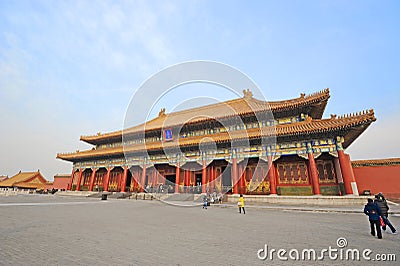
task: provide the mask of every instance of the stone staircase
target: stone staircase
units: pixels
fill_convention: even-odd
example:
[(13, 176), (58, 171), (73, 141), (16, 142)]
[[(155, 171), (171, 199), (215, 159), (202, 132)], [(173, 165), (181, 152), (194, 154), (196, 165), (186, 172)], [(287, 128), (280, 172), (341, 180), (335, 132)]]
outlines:
[(129, 192), (113, 192), (107, 196), (110, 198), (121, 199), (128, 198), (133, 194)]
[(87, 197), (96, 198), (101, 198), (101, 197), (103, 193), (104, 192), (96, 192), (98, 193), (94, 193), (87, 196)]
[(193, 202), (194, 200), (194, 194), (188, 194), (182, 193), (184, 194), (173, 194), (170, 196), (164, 199), (166, 201), (188, 201)]

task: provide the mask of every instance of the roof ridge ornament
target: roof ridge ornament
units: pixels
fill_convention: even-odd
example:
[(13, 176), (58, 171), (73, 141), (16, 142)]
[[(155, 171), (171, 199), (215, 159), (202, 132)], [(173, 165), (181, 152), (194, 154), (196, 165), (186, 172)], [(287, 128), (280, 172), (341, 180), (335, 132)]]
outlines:
[(300, 98), (303, 98), (302, 95), (304, 94), (304, 98), (317, 97), (315, 96), (320, 96), (325, 94), (329, 94), (327, 95), (329, 96), (330, 89), (329, 88), (325, 88), (325, 89), (315, 92), (312, 93), (307, 95), (304, 93), (302, 93), (300, 94)]
[(245, 88), (243, 91), (243, 98), (247, 99), (251, 99), (253, 98), (253, 94), (251, 90), (249, 89), (246, 90)]
[(158, 114), (158, 117), (161, 117), (166, 116), (166, 108), (161, 108), (161, 109)]

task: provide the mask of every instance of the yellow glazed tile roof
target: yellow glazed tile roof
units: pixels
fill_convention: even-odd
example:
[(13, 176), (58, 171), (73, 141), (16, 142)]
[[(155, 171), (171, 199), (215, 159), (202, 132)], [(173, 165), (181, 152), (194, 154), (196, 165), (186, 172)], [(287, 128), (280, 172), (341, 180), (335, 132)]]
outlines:
[(298, 98), (288, 100), (267, 102), (256, 99), (252, 97), (244, 97), (219, 103), (198, 107), (166, 114), (165, 111), (161, 111), (159, 116), (142, 124), (126, 129), (124, 132), (121, 130), (113, 132), (88, 136), (81, 136), (80, 140), (92, 143), (109, 138), (121, 137), (122, 133), (129, 134), (166, 128), (186, 124), (197, 123), (212, 120), (216, 120), (240, 115), (251, 114), (255, 112), (261, 112), (270, 111), (275, 112), (289, 110), (298, 108), (302, 106), (308, 106), (316, 104), (320, 110), (319, 112), (321, 117), (327, 101), (330, 97), (328, 88), (324, 90), (313, 94), (307, 95), (303, 94)]
[[(218, 133), (200, 136), (181, 138), (166, 142), (148, 142), (144, 144), (136, 144), (127, 146), (125, 152), (134, 152), (155, 150), (174, 147), (178, 146), (182, 147), (194, 145), (198, 145), (200, 142), (204, 143), (204, 138), (209, 138), (208, 142), (214, 142), (219, 143), (234, 140), (251, 139), (276, 135), (277, 137), (282, 136), (292, 136), (317, 133), (323, 133), (340, 130), (348, 132), (345, 138), (344, 147), (349, 146), (372, 122), (376, 120), (373, 110), (368, 110), (360, 113), (338, 117), (334, 116), (328, 119), (317, 119), (315, 120), (310, 118), (305, 121), (282, 125), (278, 125), (275, 127), (266, 127), (261, 129), (257, 128)], [(124, 153), (123, 146), (109, 148), (95, 149), (70, 153), (63, 153), (57, 154), (57, 158), (68, 160), (80, 159), (84, 158), (97, 157), (105, 155), (120, 155)]]
[(16, 186), (16, 184), (28, 183), (32, 183), (31, 180), (35, 183), (39, 184), (40, 183), (46, 182), (46, 181), (39, 171), (35, 172), (20, 172), (12, 177), (8, 179), (1, 182), (0, 183), (0, 187), (11, 187)]

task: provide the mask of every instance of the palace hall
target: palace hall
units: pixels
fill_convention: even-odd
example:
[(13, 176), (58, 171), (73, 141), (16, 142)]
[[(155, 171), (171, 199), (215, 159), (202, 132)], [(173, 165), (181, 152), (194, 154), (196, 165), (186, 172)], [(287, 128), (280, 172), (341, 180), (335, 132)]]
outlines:
[(299, 97), (278, 101), (265, 101), (255, 98), (248, 88), (240, 98), (169, 113), (163, 108), (156, 117), (144, 123), (122, 130), (85, 136), (81, 136), (80, 140), (94, 146), (88, 150), (57, 154), (57, 158), (73, 163), (71, 176), (68, 186), (68, 190), (85, 191), (131, 192), (151, 192), (162, 191), (166, 193), (222, 193), (268, 195), (359, 195), (350, 158), (345, 150), (376, 120), (373, 109), (345, 115), (331, 115), (327, 118), (322, 118), (330, 95), (329, 88), (306, 96), (303, 92)]

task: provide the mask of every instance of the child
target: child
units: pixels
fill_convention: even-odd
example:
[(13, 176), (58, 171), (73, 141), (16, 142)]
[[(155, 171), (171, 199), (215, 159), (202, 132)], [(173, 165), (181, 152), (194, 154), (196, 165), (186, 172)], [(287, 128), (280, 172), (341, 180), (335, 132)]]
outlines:
[(243, 214), (245, 214), (244, 201), (243, 195), (241, 193), (240, 196), (238, 203), (239, 211), (240, 214), (241, 212), (241, 210), (243, 210)]

